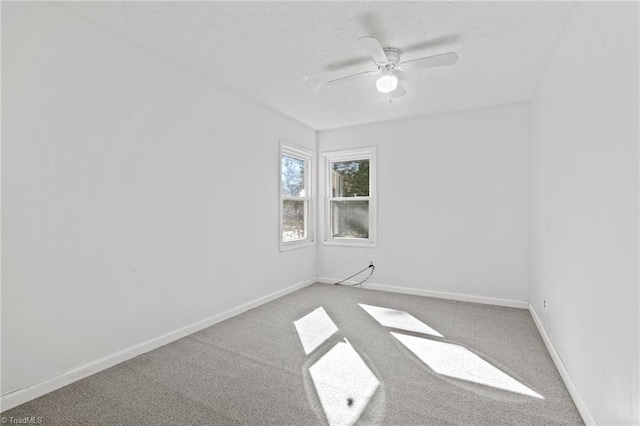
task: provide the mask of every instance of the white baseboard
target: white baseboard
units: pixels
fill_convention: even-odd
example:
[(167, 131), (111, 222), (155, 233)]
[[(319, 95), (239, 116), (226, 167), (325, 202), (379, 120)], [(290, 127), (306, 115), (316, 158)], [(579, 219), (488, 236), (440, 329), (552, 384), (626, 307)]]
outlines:
[(532, 304), (529, 304), (529, 310), (541, 336), (553, 360), (555, 365), (577, 408), (584, 421), (587, 426), (598, 425), (597, 422), (584, 401), (576, 385), (553, 344), (550, 337), (544, 328)]
[(83, 365), (56, 376), (43, 380), (0, 396), (0, 413), (7, 410), (96, 373), (147, 352), (225, 320), (316, 282), (316, 277), (293, 285), (249, 302), (224, 312), (191, 324), (131, 347)]
[[(414, 295), (431, 297), (452, 300), (462, 301), (515, 308), (528, 309), (529, 303), (524, 301), (496, 298), (445, 292), (387, 285), (371, 283), (365, 283), (365, 288), (375, 290)], [(340, 280), (324, 277), (318, 277), (318, 282), (328, 284), (334, 284)], [(359, 281), (346, 281), (345, 284), (354, 284)]]

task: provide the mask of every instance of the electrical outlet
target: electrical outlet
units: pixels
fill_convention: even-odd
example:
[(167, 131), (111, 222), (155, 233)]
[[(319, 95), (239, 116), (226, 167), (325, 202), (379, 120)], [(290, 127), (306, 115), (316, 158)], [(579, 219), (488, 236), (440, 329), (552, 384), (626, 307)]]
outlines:
[(547, 307), (547, 302), (545, 298), (543, 301), (543, 308), (546, 309)]
[(374, 266), (374, 262), (372, 261), (370, 261), (369, 267), (370, 267)]

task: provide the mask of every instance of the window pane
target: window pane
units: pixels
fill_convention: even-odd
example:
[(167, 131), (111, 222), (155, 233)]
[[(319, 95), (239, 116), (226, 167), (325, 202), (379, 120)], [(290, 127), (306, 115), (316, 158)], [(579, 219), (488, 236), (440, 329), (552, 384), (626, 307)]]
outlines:
[(332, 162), (332, 197), (338, 197), (369, 196), (369, 168), (370, 164), (368, 159), (354, 161), (336, 162)]
[(283, 200), (283, 230), (282, 241), (285, 242), (298, 240), (306, 238), (306, 233), (304, 220), (305, 216), (306, 201), (298, 200)]
[(332, 229), (332, 237), (351, 238), (369, 238), (369, 200), (354, 200), (352, 201), (331, 201)]
[(284, 155), (282, 157), (282, 167), (281, 186), (282, 194), (286, 196), (297, 196), (302, 197), (306, 196), (305, 185), (305, 161), (300, 159)]

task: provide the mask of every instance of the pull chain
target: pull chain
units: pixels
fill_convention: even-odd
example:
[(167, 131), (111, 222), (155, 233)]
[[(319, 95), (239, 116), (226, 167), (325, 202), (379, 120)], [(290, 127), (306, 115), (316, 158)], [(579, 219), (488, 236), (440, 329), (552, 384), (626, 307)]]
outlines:
[[(392, 91), (390, 91), (389, 94), (389, 103), (392, 104)], [(392, 73), (390, 69), (389, 70), (389, 81), (391, 85), (391, 77)]]

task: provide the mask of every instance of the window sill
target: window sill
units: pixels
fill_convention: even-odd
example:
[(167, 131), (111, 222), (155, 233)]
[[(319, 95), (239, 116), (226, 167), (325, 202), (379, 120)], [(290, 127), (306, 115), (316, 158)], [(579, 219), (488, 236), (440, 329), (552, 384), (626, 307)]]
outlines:
[(315, 246), (316, 242), (313, 240), (310, 241), (306, 240), (304, 241), (300, 241), (284, 243), (282, 241), (280, 244), (280, 250), (281, 252), (293, 250), (306, 247)]
[(327, 240), (322, 242), (323, 245), (337, 246), (354, 247), (373, 248), (377, 248), (377, 244), (375, 241), (369, 240), (348, 239), (335, 239)]

